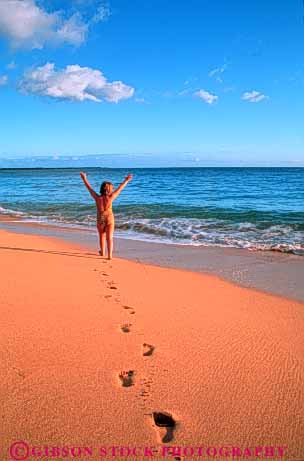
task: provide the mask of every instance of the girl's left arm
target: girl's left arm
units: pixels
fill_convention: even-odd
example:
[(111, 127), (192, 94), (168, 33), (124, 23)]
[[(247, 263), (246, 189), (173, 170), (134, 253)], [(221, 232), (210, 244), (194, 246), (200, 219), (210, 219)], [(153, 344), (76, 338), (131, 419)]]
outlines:
[(91, 195), (94, 199), (95, 201), (98, 197), (98, 195), (94, 190), (88, 180), (87, 181), (86, 173), (82, 172), (81, 171), (80, 175), (86, 187)]
[(133, 176), (130, 174), (128, 174), (125, 179), (111, 195), (114, 201), (120, 193), (128, 183), (130, 181), (131, 181)]

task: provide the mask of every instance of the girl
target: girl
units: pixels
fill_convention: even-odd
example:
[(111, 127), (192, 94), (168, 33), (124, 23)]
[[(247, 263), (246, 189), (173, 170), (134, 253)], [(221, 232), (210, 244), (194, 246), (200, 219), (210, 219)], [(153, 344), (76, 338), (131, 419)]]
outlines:
[(113, 185), (111, 182), (105, 181), (101, 184), (100, 190), (100, 194), (97, 194), (93, 189), (88, 181), (85, 173), (81, 171), (80, 175), (89, 192), (95, 201), (97, 210), (97, 228), (99, 233), (100, 249), (99, 254), (104, 257), (105, 253), (105, 245), (107, 241), (107, 247), (108, 259), (112, 259), (113, 247), (113, 236), (115, 223), (112, 208), (112, 203), (132, 178), (132, 174), (129, 174), (116, 190), (113, 191)]

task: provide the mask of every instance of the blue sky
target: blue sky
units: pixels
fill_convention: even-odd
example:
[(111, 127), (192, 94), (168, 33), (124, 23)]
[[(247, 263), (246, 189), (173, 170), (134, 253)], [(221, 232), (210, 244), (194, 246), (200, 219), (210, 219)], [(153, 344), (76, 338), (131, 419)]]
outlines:
[(173, 158), (175, 154), (192, 153), (198, 161), (244, 161), (250, 163), (266, 161), (275, 164), (285, 161), (304, 166), (304, 134), (303, 130), (304, 76), (303, 50), (304, 36), (304, 9), (301, 1), (274, 0), (247, 2), (240, 0), (139, 1), (111, 0), (107, 3), (97, 0), (22, 0), (2, 0), (0, 6), (0, 109), (1, 139), (0, 158), (57, 155), (152, 153)]

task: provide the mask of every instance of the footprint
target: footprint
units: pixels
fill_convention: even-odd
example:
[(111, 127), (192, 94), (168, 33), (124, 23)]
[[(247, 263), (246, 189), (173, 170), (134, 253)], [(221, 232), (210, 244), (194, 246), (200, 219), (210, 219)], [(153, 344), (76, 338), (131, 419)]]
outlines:
[(111, 298), (113, 296), (111, 295), (105, 295), (104, 298)]
[(146, 414), (151, 418), (152, 413), (150, 409), (150, 403), (149, 403), (151, 395), (151, 387), (153, 387), (153, 380), (149, 377), (142, 377), (139, 382), (137, 388), (138, 386), (138, 396), (140, 400), (139, 404), (142, 410), (146, 412), (148, 410), (148, 406), (150, 411)]
[(109, 289), (113, 289), (117, 290), (117, 286), (115, 285), (115, 281), (113, 280), (110, 281), (109, 282), (108, 280), (107, 285)]
[(123, 308), (130, 311), (128, 312), (131, 314), (135, 314), (136, 311), (134, 310), (135, 309), (129, 306), (124, 305)]
[(127, 333), (131, 332), (130, 331), (130, 327), (131, 329), (132, 324), (130, 324), (126, 323), (126, 324), (121, 325), (121, 327), (120, 327), (122, 332)]
[(134, 385), (133, 379), (134, 377), (134, 371), (132, 370), (128, 370), (130, 371), (124, 371), (120, 372), (119, 377), (123, 387), (129, 387), (133, 385)]
[(158, 432), (161, 442), (166, 443), (172, 441), (173, 437), (174, 428), (176, 427), (176, 422), (172, 416), (171, 414), (164, 412), (153, 412), (152, 415), (154, 423), (159, 429)]
[(152, 355), (155, 348), (154, 346), (146, 343), (145, 342), (142, 346), (143, 354), (143, 356), (150, 356)]
[(16, 372), (16, 374), (24, 379), (25, 378), (25, 374), (19, 369), (15, 367), (11, 368)]

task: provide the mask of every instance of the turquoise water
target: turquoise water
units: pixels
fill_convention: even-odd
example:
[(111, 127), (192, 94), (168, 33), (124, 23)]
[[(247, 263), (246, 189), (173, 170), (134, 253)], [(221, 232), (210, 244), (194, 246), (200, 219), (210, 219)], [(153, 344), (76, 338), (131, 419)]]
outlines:
[[(131, 170), (135, 177), (113, 204), (116, 217), (117, 235), (134, 239), (161, 241), (167, 243), (237, 247), (255, 250), (274, 250), (299, 254), (304, 254), (304, 168), (165, 168), (155, 169), (144, 168)], [(78, 169), (1, 169), (0, 174), (0, 213), (28, 221), (42, 222), (95, 230), (95, 206), (80, 178)], [(129, 171), (122, 169), (85, 168), (92, 185), (98, 191), (102, 180), (111, 180), (116, 187)]]

